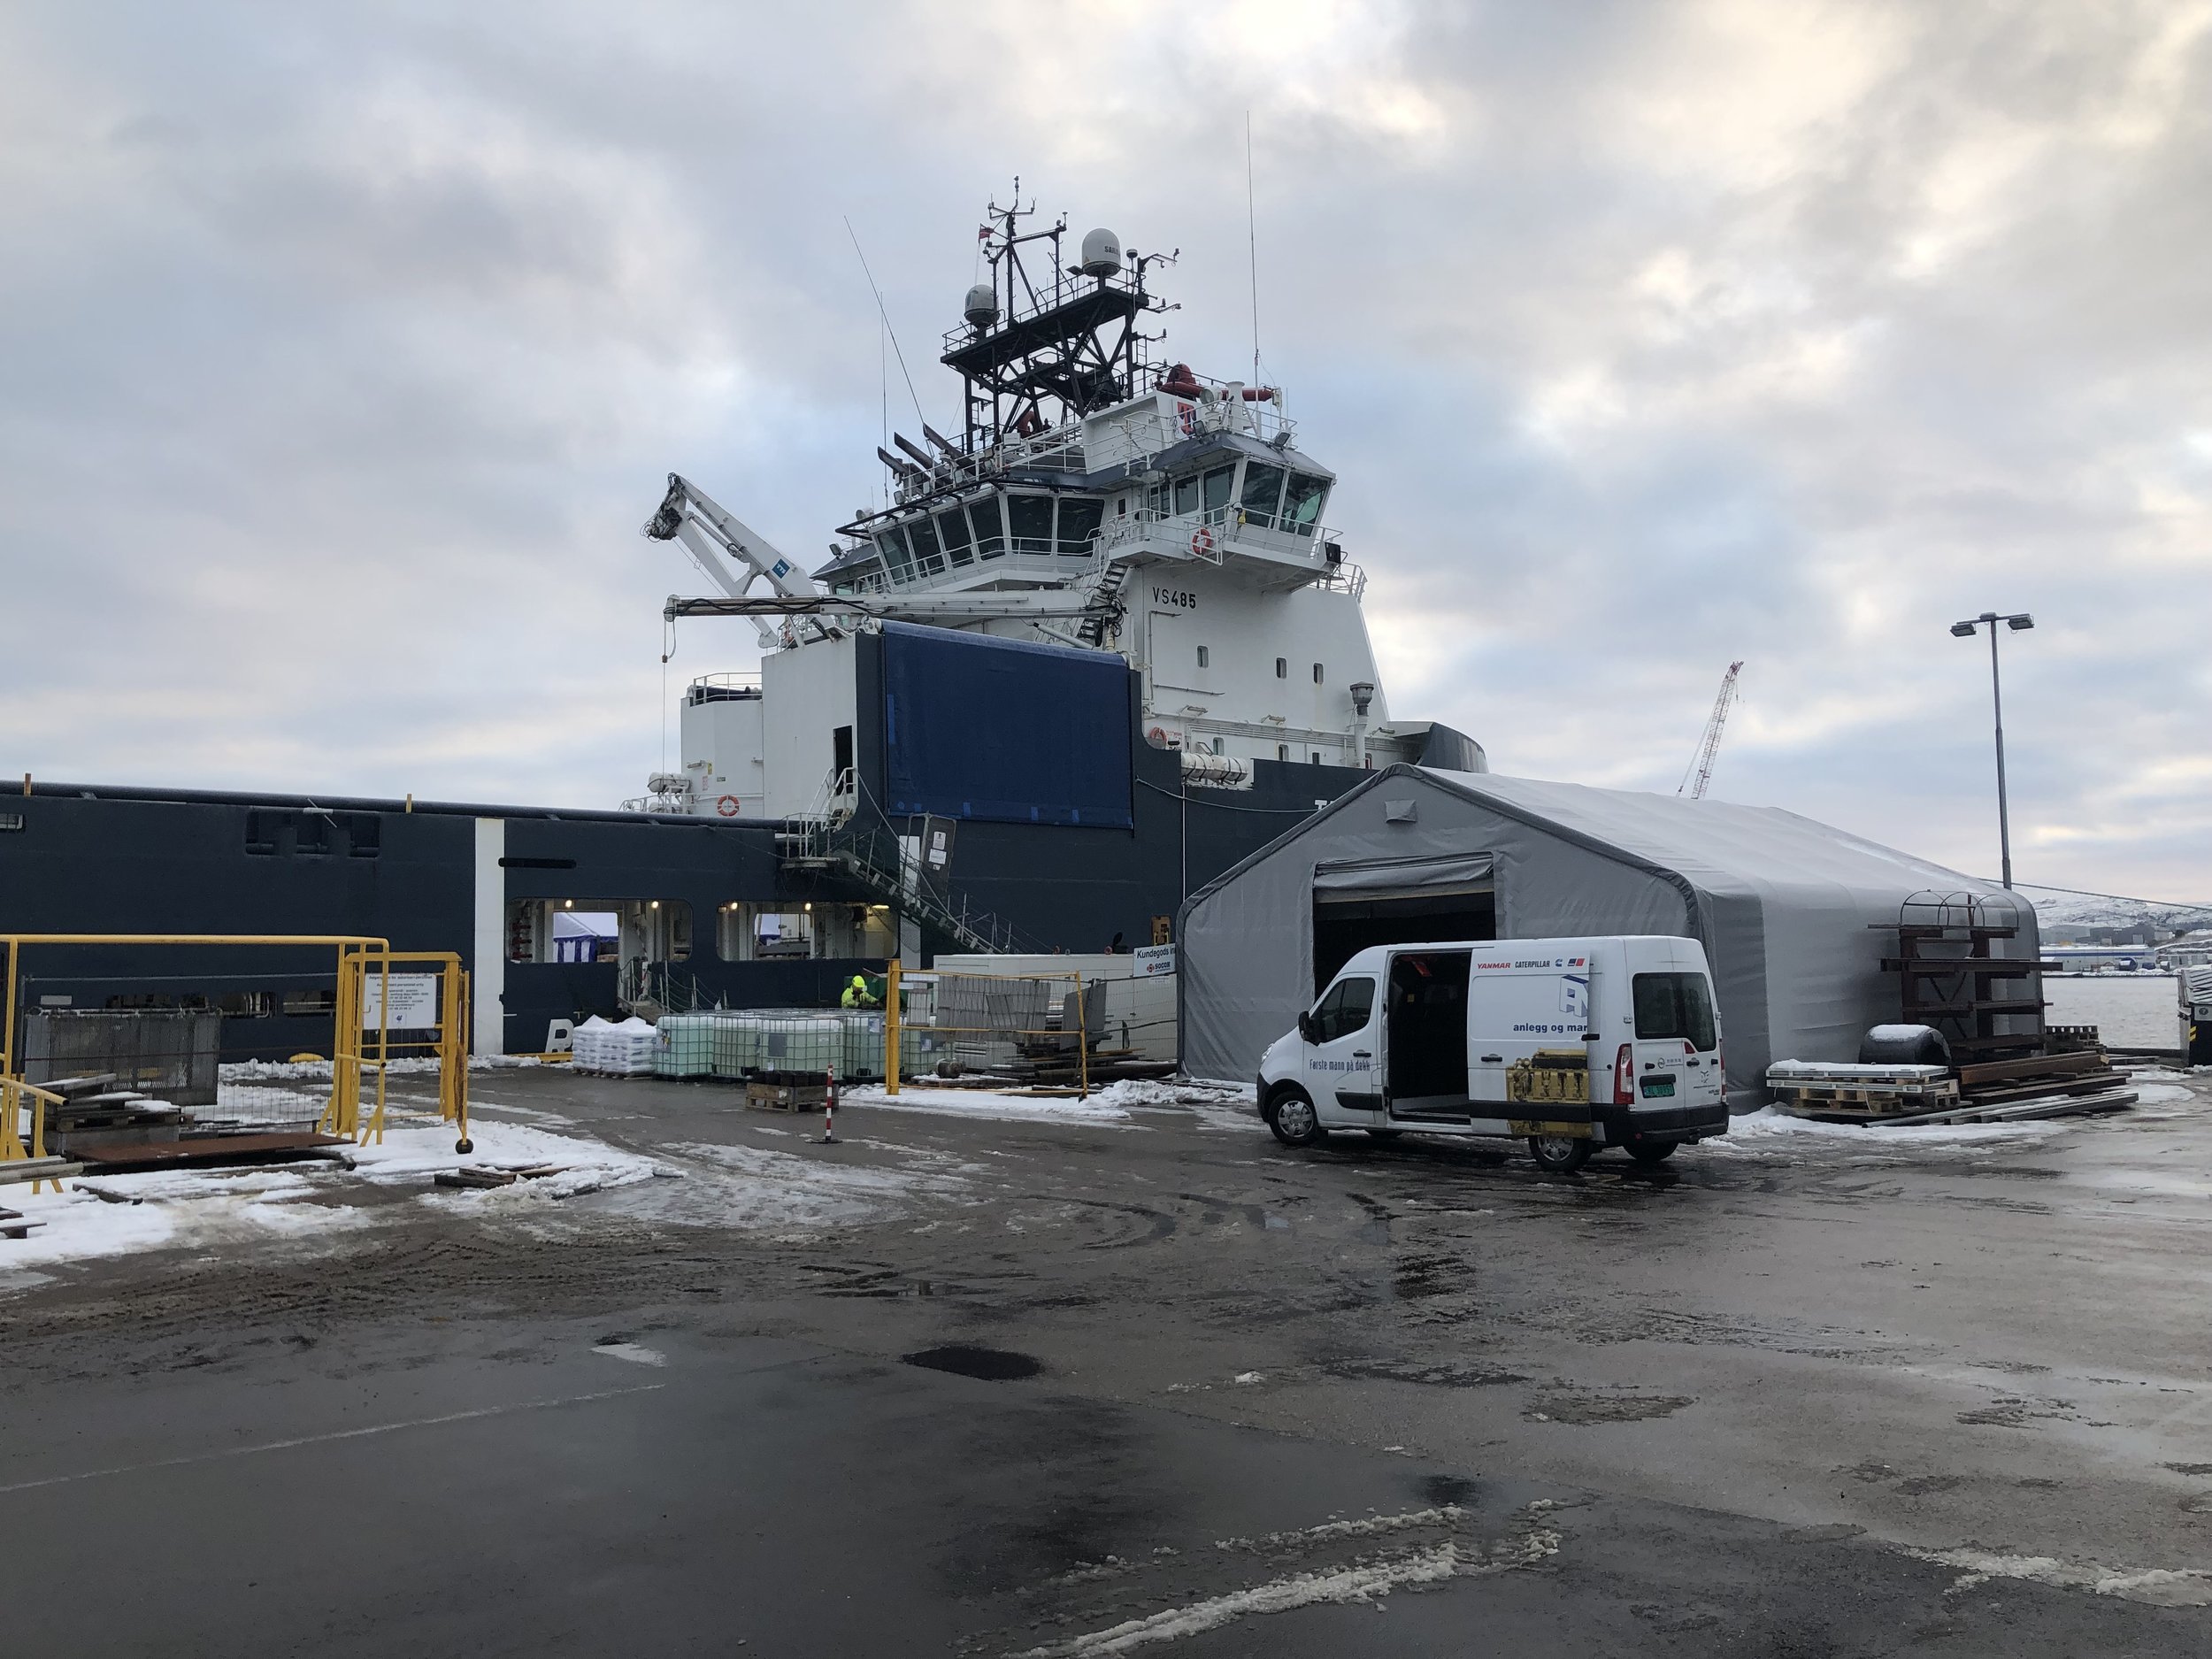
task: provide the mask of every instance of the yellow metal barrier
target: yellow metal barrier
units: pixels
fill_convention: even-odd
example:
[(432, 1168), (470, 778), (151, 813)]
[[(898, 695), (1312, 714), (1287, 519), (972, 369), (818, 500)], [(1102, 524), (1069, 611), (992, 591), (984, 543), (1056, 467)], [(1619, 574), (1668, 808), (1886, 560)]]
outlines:
[[(201, 946), (333, 947), (337, 951), (332, 1088), (321, 1121), (326, 1133), (381, 1141), (384, 1125), (385, 1069), (396, 1051), (429, 1048), (440, 1060), (440, 1117), (459, 1127), (458, 1150), (468, 1152), (467, 1089), (470, 1001), (468, 977), (454, 952), (393, 952), (387, 939), (376, 936), (194, 933), (0, 933), (5, 950), (5, 1006), (0, 1020), (0, 1085), (37, 1097), (33, 1137), (42, 1145), (44, 1104), (63, 1100), (19, 1080), (17, 1043), (20, 1005), (20, 957), (23, 946)], [(390, 1024), (393, 964), (430, 966), (441, 980), (437, 1019), (427, 1039), (394, 1039)], [(380, 1023), (374, 1033), (373, 1056), (364, 1025), (366, 975), (379, 975)], [(22, 1143), (10, 1093), (6, 1137), (0, 1140), (0, 1157), (33, 1156), (4, 1148)], [(374, 1071), (374, 1107), (365, 1129), (361, 1122), (360, 1089), (364, 1071)]]
[[(0, 1076), (0, 1162), (42, 1159), (46, 1156), (44, 1141), (46, 1110), (50, 1103), (58, 1106), (64, 1102), (62, 1096), (9, 1077)], [(29, 1186), (35, 1195), (49, 1179), (57, 1192), (63, 1190), (59, 1177), (33, 1179)], [(20, 1115), (27, 1106), (31, 1112), (32, 1128), (27, 1143), (21, 1133)]]
[[(345, 1135), (361, 1144), (382, 1141), (385, 1125), (387, 1071), (394, 1056), (426, 1049), (439, 1061), (439, 1118), (457, 1126), (457, 1151), (465, 1154), (473, 1149), (468, 1133), (469, 978), (457, 952), (395, 952), (377, 942), (341, 949), (336, 996), (332, 1096), (322, 1123), (326, 1133)], [(404, 1030), (425, 1034), (396, 1039), (391, 1019), (396, 1004), (393, 967), (430, 968), (437, 981), (435, 1023), (411, 1024)], [(365, 1072), (374, 1074), (373, 1108), (365, 1125), (361, 1120), (361, 1087)], [(372, 982), (375, 987), (376, 1025), (367, 1023)], [(399, 985), (407, 990), (407, 980), (423, 976), (402, 974)]]
[(895, 956), (887, 965), (886, 979), (886, 1052), (885, 1072), (887, 1095), (895, 1096), (900, 1092), (900, 1033), (902, 1016), (902, 962)]

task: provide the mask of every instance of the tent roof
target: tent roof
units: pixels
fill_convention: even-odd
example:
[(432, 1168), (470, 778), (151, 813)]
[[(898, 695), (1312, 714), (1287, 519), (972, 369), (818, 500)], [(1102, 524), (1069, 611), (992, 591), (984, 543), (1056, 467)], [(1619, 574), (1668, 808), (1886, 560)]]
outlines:
[(1483, 773), (1460, 772), (1401, 763), (1384, 769), (1193, 893), (1191, 904), (1262, 863), (1366, 794), (1408, 783), (1425, 784), (1632, 864), (1667, 872), (1707, 894), (1846, 890), (1893, 896), (1919, 891), (1992, 893), (1997, 886), (1780, 809)]
[(1676, 872), (1708, 893), (1842, 887), (1860, 891), (1985, 892), (1996, 886), (1784, 810), (1549, 781), (1407, 767), (1393, 771), (1416, 772), (1455, 794), (1604, 850)]

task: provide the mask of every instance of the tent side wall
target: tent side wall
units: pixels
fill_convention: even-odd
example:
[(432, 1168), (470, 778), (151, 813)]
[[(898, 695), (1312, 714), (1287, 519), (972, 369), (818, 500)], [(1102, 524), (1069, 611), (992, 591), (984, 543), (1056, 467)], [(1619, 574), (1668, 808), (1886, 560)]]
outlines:
[[(1893, 926), (1909, 898), (1933, 891), (1995, 900), (1991, 885), (1786, 811), (1486, 775), (1451, 775), (1394, 766), (1363, 784), (1189, 899), (1179, 926), (1184, 1059), (1193, 1075), (1243, 1079), (1312, 999), (1316, 867), (1400, 860), (1490, 860), (1496, 933), (1502, 939), (1652, 933), (1698, 938), (1711, 963), (1727, 1055), (1731, 1106), (1744, 1111), (1763, 1103), (1771, 1059), (1855, 1060), (1865, 1029), (1899, 1017), (1899, 980), (1880, 964), (1897, 949)], [(2032, 909), (2019, 905), (2022, 934), (1997, 954), (2035, 961), (2040, 950)]]
[[(1254, 1076), (1261, 1056), (1313, 1001), (1313, 895), (1317, 866), (1361, 861), (1443, 859), (1487, 852), (1492, 859), (1499, 937), (1527, 937), (1599, 933), (1692, 933), (1686, 886), (1665, 872), (1641, 868), (1471, 800), (1417, 774), (1389, 772), (1359, 788), (1191, 898), (1179, 927), (1184, 1065), (1190, 1075), (1236, 1080)], [(1416, 802), (1414, 821), (1390, 821), (1390, 803)]]

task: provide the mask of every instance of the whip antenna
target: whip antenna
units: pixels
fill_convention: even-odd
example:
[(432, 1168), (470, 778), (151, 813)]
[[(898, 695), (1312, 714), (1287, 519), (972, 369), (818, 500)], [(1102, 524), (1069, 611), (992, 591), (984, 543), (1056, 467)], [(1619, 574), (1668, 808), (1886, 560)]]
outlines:
[(1250, 114), (1248, 108), (1245, 113), (1245, 134), (1247, 152), (1248, 216), (1248, 243), (1250, 273), (1250, 294), (1253, 340), (1253, 385), (1257, 386), (1263, 383), (1260, 364), (1259, 322), (1257, 304), (1256, 206), (1253, 182), (1253, 153)]
[(925, 419), (918, 400), (894, 329), (889, 323), (884, 302), (848, 216), (843, 220), (877, 304), (886, 335), (898, 361), (918, 419)]

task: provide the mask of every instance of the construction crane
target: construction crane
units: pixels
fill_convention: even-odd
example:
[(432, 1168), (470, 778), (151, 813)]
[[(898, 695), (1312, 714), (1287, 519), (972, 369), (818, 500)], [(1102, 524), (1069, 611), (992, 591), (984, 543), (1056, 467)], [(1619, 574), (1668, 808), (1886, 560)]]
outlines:
[(1678, 796), (1686, 793), (1692, 800), (1702, 799), (1709, 782), (1724, 729), (1736, 695), (1739, 675), (1744, 663), (1740, 659), (1728, 665), (1693, 761), (1677, 791)]

